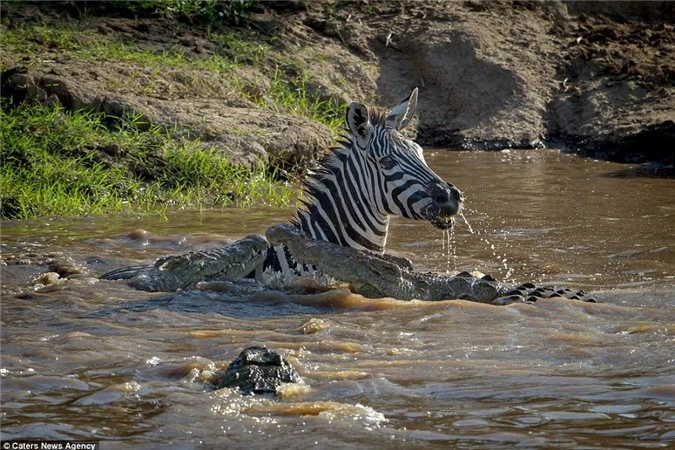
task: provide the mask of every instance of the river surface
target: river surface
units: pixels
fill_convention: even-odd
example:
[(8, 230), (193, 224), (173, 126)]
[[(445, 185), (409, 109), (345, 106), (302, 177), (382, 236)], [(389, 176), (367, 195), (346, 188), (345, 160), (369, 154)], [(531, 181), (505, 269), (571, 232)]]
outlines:
[[(97, 281), (96, 277), (113, 268), (154, 262), (159, 256), (215, 247), (289, 219), (294, 211), (276, 208), (169, 211), (166, 217), (128, 215), (2, 223), (2, 305), (1, 356), (1, 439), (82, 439), (102, 441), (100, 448), (586, 448), (675, 448), (675, 180), (624, 176), (628, 166), (583, 159), (553, 151), (474, 153), (434, 151), (426, 154), (429, 166), (466, 193), (466, 222), (458, 220), (448, 248), (443, 234), (426, 223), (394, 220), (388, 245), (390, 252), (411, 258), (419, 269), (436, 271), (477, 270), (514, 283), (532, 281), (583, 289), (598, 298), (598, 303), (553, 299), (507, 306), (492, 306), (457, 300), (431, 302), (367, 299), (341, 291), (305, 297), (276, 293), (224, 300), (207, 294), (186, 299), (132, 290), (122, 282)], [(214, 378), (244, 347), (256, 344), (279, 350), (297, 368), (305, 383), (284, 388), (279, 399), (213, 389)], [(70, 279), (55, 282), (43, 261), (52, 258), (51, 265)]]

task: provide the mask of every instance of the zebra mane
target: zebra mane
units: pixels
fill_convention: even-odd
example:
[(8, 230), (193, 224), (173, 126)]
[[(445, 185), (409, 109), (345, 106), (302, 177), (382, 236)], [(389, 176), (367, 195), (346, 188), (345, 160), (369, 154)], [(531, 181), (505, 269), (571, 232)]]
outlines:
[[(343, 135), (339, 138), (337, 146), (332, 147), (329, 151), (318, 163), (317, 167), (303, 182), (303, 189), (306, 193), (311, 194), (306, 190), (316, 181), (320, 180), (322, 176), (330, 173), (334, 173), (343, 167), (348, 155), (354, 149), (354, 138), (349, 132), (348, 128), (345, 123), (343, 130)], [(387, 111), (383, 109), (375, 107), (368, 107), (370, 122), (374, 128), (385, 126)]]

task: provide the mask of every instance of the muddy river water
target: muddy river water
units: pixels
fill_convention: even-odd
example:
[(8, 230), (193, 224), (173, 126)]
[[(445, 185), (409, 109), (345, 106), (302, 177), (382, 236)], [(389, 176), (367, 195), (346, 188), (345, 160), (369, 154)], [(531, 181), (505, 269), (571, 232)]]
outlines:
[[(477, 270), (514, 282), (550, 283), (592, 291), (599, 303), (555, 299), (507, 306), (482, 305), (459, 300), (430, 302), (366, 299), (340, 291), (312, 296), (287, 296), (280, 293), (225, 299), (205, 293), (187, 300), (165, 294), (133, 291), (122, 282), (97, 281), (96, 276), (118, 267), (153, 262), (158, 256), (214, 247), (290, 219), (292, 209), (266, 208), (167, 212), (167, 217), (126, 215), (73, 219), (51, 219), (2, 223), (2, 268), (1, 353), (1, 439), (81, 439), (101, 441), (100, 448), (588, 448), (675, 448), (675, 180), (625, 176), (626, 166), (580, 158), (553, 151), (517, 151), (497, 153), (464, 153), (438, 151), (426, 153), (429, 165), (467, 194), (466, 223), (459, 219), (448, 250), (443, 234), (426, 223), (394, 220), (387, 251), (411, 258), (419, 269), (436, 271)], [(245, 346), (265, 345), (281, 352), (297, 368), (305, 383), (284, 388), (279, 399), (242, 395), (228, 389), (214, 390), (211, 381)], [(39, 288), (36, 280), (47, 281), (45, 257), (72, 278)]]

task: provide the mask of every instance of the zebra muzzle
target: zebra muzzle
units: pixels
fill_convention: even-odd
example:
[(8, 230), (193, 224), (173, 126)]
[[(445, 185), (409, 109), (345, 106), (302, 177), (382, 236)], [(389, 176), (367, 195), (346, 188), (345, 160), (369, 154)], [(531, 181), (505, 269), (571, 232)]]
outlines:
[(444, 182), (442, 183), (434, 183), (429, 187), (428, 192), (431, 202), (425, 211), (426, 219), (434, 226), (441, 229), (451, 229), (454, 223), (454, 216), (458, 214), (461, 210), (464, 198), (462, 193), (453, 185)]

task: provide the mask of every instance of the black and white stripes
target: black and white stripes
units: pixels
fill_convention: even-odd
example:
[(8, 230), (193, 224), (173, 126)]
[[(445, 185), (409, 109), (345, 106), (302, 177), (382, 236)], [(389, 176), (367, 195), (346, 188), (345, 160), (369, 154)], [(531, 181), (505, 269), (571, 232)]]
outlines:
[[(385, 248), (390, 215), (426, 220), (442, 230), (452, 226), (452, 217), (460, 211), (463, 199), (460, 191), (440, 178), (427, 166), (419, 145), (399, 133), (412, 119), (417, 104), (417, 88), (410, 96), (389, 112), (371, 109), (359, 103), (351, 103), (347, 112), (348, 137), (321, 164), (318, 170), (309, 175), (304, 184), (304, 190), (307, 197), (294, 222), (307, 236), (345, 246), (381, 252)], [(296, 267), (286, 248), (271, 249), (266, 266), (283, 273)]]

